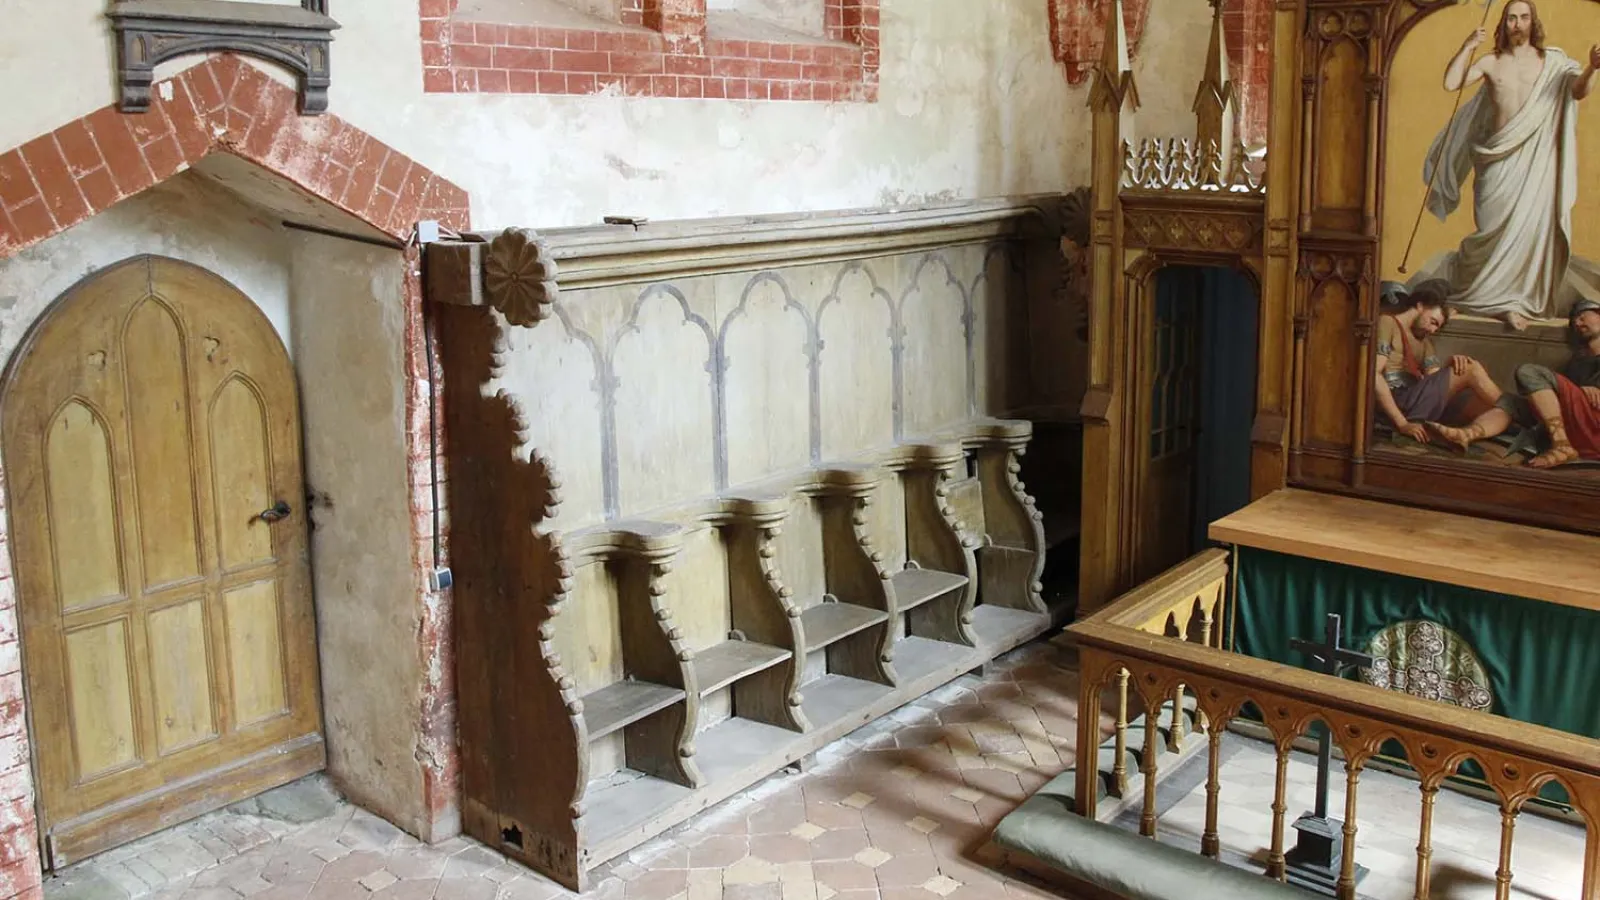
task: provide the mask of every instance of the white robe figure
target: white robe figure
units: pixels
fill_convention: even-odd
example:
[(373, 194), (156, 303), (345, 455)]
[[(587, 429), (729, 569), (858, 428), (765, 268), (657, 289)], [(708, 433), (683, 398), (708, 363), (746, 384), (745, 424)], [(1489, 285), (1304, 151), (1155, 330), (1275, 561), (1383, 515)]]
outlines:
[[(1462, 240), (1459, 248), (1432, 258), (1412, 282), (1442, 277), (1453, 285), (1449, 302), (1462, 311), (1497, 317), (1515, 313), (1529, 319), (1560, 318), (1579, 296), (1594, 296), (1600, 285), (1600, 270), (1570, 257), (1572, 211), (1577, 194), (1576, 123), (1577, 103), (1571, 91), (1583, 68), (1559, 49), (1547, 48), (1541, 73), (1527, 101), (1503, 128), (1493, 132), (1495, 109), (1487, 84), (1463, 105), (1450, 125), (1434, 139), (1422, 175), (1433, 187), (1426, 200), (1427, 208), (1442, 221), (1458, 207), (1468, 174), (1474, 175), (1473, 210), (1476, 231)], [(1433, 165), (1443, 165), (1435, 177)]]

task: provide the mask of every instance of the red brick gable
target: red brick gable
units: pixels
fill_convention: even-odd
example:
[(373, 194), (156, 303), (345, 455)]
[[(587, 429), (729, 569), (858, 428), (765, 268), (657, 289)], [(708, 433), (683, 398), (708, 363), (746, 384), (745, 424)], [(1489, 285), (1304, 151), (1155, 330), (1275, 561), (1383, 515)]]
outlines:
[(336, 116), (299, 117), (294, 91), (230, 55), (215, 58), (170, 79), (172, 99), (164, 99), (158, 86), (147, 114), (122, 114), (111, 104), (0, 155), (0, 259), (64, 230), (180, 172), (212, 152), (229, 152), (251, 161), (387, 233), (404, 238), (418, 219), (431, 217), (459, 230), (466, 227), (469, 200), (463, 190)]

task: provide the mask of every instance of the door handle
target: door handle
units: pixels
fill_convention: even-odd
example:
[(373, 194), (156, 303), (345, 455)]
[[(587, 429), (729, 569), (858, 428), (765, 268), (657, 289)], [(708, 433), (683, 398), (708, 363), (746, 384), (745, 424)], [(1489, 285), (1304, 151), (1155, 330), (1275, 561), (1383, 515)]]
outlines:
[(288, 518), (292, 513), (292, 509), (285, 501), (279, 500), (274, 506), (261, 512), (255, 517), (260, 520), (269, 524)]

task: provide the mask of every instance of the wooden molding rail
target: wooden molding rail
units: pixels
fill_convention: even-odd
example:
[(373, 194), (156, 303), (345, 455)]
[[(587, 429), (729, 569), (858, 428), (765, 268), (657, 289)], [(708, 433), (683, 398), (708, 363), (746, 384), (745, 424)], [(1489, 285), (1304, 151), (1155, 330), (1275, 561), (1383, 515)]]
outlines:
[[(1191, 691), (1198, 707), (1197, 725), (1211, 733), (1206, 822), (1200, 850), (1206, 856), (1217, 857), (1218, 754), (1220, 733), (1250, 704), (1259, 712), (1276, 745), (1278, 760), (1268, 872), (1283, 881), (1287, 763), (1294, 741), (1319, 721), (1327, 725), (1347, 764), (1343, 871), (1337, 886), (1341, 899), (1355, 897), (1356, 807), (1360, 772), (1387, 741), (1398, 741), (1418, 776), (1423, 799), (1419, 835), (1416, 898), (1429, 897), (1433, 800), (1443, 782), (1468, 760), (1476, 761), (1501, 803), (1503, 824), (1496, 897), (1510, 896), (1513, 825), (1523, 806), (1551, 782), (1559, 783), (1588, 824), (1583, 890), (1583, 900), (1600, 900), (1600, 741), (1221, 650), (1213, 627), (1199, 640), (1184, 626), (1172, 627), (1199, 603), (1213, 623), (1221, 616), (1230, 572), (1223, 551), (1207, 551), (1170, 570), (1070, 628), (1080, 653), (1079, 746), (1098, 744), (1102, 690), (1115, 683), (1121, 690), (1117, 737), (1125, 736), (1126, 691), (1132, 687), (1148, 709)], [(1093, 766), (1078, 770), (1077, 798), (1080, 814), (1091, 815), (1098, 801), (1099, 777)], [(1142, 833), (1153, 837), (1158, 829), (1153, 804), (1154, 766), (1146, 769), (1147, 791)], [(1144, 759), (1153, 760), (1154, 728), (1148, 728)]]
[(1001, 237), (1050, 239), (1061, 234), (1061, 196), (1051, 195), (880, 211), (852, 211), (724, 218), (655, 224), (644, 221), (537, 232), (523, 228), (470, 234), (427, 246), (428, 296), (436, 302), (472, 306), (490, 305), (506, 314), (512, 324), (530, 326), (542, 320), (560, 292), (627, 284), (858, 259), (992, 241)]

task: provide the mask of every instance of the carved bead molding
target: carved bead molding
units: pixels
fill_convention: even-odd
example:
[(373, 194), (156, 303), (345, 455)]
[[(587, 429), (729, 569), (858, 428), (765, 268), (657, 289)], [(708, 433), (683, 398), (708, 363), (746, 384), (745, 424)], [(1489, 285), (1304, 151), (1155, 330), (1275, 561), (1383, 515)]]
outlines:
[(327, 15), (327, 0), (301, 0), (300, 7), (235, 0), (117, 0), (108, 14), (117, 37), (120, 110), (126, 113), (148, 112), (155, 66), (171, 59), (197, 53), (228, 51), (276, 63), (294, 72), (299, 77), (299, 108), (302, 115), (316, 115), (327, 111), (330, 80), (329, 55), (332, 33), (340, 25)]

